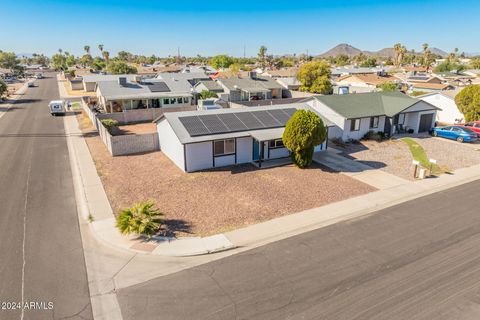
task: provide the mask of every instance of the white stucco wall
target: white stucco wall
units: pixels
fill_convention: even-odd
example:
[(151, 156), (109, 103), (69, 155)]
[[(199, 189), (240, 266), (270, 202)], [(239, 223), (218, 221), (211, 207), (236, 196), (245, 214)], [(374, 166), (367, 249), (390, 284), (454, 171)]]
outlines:
[(253, 143), (253, 141), (251, 137), (246, 137), (242, 138), (237, 138), (236, 148), (237, 154), (237, 163), (248, 163), (252, 161)]
[(367, 132), (372, 131), (378, 132), (379, 131), (383, 132), (385, 124), (386, 116), (379, 116), (378, 128), (370, 128), (370, 118), (360, 118), (360, 130), (356, 131), (350, 131), (351, 119), (344, 119), (344, 127), (345, 129), (343, 133), (342, 138), (345, 142), (350, 139), (359, 140), (364, 137)]
[(312, 99), (307, 102), (307, 104), (327, 119), (334, 123), (336, 125), (341, 129), (343, 130), (344, 128), (344, 117), (340, 115), (327, 106), (316, 99)]
[(215, 163), (215, 167), (221, 167), (225, 166), (234, 165), (235, 163), (235, 154), (231, 155), (215, 157), (214, 159)]
[(177, 137), (167, 120), (164, 119), (157, 123), (157, 129), (159, 140), (160, 150), (176, 164), (181, 170), (185, 171), (184, 160), (184, 146), (180, 142)]
[(464, 115), (459, 111), (457, 106), (453, 98), (445, 96), (441, 93), (436, 93), (428, 96), (420, 97), (420, 99), (429, 103), (441, 109), (442, 110), (437, 110), (436, 116), (436, 120), (440, 122), (448, 124), (452, 124), (456, 123), (456, 120), (460, 119), (460, 123), (464, 119)]
[[(277, 148), (273, 149), (270, 149), (269, 152), (269, 158), (267, 159), (274, 159), (279, 158), (288, 157), (290, 153), (289, 153), (288, 149), (284, 148)], [(268, 156), (268, 152), (266, 152), (266, 156)]]
[(187, 170), (189, 172), (201, 170), (206, 169), (213, 168), (213, 158), (212, 141), (208, 141), (204, 142), (187, 144), (185, 146), (186, 150), (186, 154)]

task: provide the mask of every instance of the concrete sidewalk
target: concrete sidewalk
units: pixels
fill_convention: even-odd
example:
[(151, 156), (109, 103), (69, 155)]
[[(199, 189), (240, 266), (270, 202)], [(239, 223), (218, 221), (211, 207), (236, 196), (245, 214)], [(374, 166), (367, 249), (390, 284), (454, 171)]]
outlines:
[(353, 176), (376, 186), (379, 190), (374, 192), (328, 205), (281, 217), (226, 233), (204, 238), (154, 238), (148, 241), (141, 237), (121, 235), (115, 226), (115, 220), (106, 194), (86, 144), (74, 115), (66, 115), (65, 126), (71, 151), (74, 183), (79, 195), (77, 200), (84, 219), (93, 219), (89, 226), (96, 238), (107, 246), (129, 252), (163, 256), (184, 257), (202, 255), (220, 252), (231, 249), (230, 254), (233, 254), (342, 221), (367, 215), (384, 208), (475, 180), (480, 179), (480, 165), (458, 170), (452, 175), (446, 175), (436, 178), (410, 182), (372, 168), (364, 172), (358, 172), (359, 168), (365, 169), (361, 163), (352, 164), (350, 160), (331, 152), (319, 160), (330, 165), (350, 170), (341, 173)]
[(106, 194), (85, 140), (79, 127), (74, 114), (65, 115), (64, 122), (68, 145), (73, 158), (72, 165), (72, 171), (75, 187), (78, 191), (77, 202), (81, 203), (81, 214), (84, 219), (91, 221), (90, 228), (97, 238), (110, 247), (144, 253), (171, 256), (190, 256), (213, 253), (234, 248), (233, 244), (222, 234), (203, 238), (153, 238), (149, 240), (143, 237), (122, 235), (115, 226), (116, 221)]
[(10, 109), (16, 101), (17, 100), (24, 94), (28, 87), (28, 81), (23, 84), (23, 86), (18, 89), (12, 96), (10, 96), (8, 100), (4, 101), (0, 105), (0, 118), (2, 118)]
[(319, 152), (314, 154), (313, 160), (318, 163), (326, 166), (345, 175), (349, 176), (364, 183), (368, 184), (380, 190), (402, 185), (410, 182), (407, 180), (381, 170), (373, 168), (358, 161), (352, 160), (338, 154), (337, 150), (331, 148), (323, 152)]

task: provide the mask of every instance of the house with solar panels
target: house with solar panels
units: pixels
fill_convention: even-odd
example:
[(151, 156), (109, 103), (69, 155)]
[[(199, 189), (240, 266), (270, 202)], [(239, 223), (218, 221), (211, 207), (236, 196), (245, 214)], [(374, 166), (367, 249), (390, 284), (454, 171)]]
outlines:
[(96, 85), (96, 94), (100, 106), (108, 113), (119, 112), (138, 109), (187, 107), (192, 105), (192, 100), (191, 85), (186, 79), (174, 79), (170, 78), (160, 79), (146, 79), (138, 76), (133, 78), (119, 77), (115, 80), (107, 81), (98, 81)]
[[(306, 103), (298, 103), (264, 107), (214, 110), (164, 113), (161, 117), (156, 120), (160, 147), (161, 151), (173, 161), (182, 171), (189, 172), (246, 163), (253, 163), (260, 167), (269, 160), (289, 157), (290, 153), (283, 145), (282, 138), (285, 126), (290, 117), (299, 109), (307, 109), (313, 111)], [(326, 141), (315, 148), (316, 152), (328, 149)], [(327, 128), (333, 125), (330, 121), (322, 117)]]

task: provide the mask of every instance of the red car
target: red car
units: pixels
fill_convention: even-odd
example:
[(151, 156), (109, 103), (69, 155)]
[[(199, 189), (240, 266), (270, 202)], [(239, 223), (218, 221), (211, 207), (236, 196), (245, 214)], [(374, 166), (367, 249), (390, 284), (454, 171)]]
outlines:
[(475, 131), (479, 136), (480, 134), (480, 121), (470, 121), (472, 122), (465, 123), (464, 126), (468, 127), (472, 130)]

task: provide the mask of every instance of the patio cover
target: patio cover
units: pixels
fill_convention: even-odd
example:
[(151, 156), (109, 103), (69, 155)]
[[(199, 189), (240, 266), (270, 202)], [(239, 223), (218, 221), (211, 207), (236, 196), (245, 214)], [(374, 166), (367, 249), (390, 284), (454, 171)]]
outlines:
[(260, 130), (251, 131), (250, 134), (253, 138), (260, 142), (278, 139), (281, 139), (285, 128), (281, 127), (282, 128), (276, 128)]

